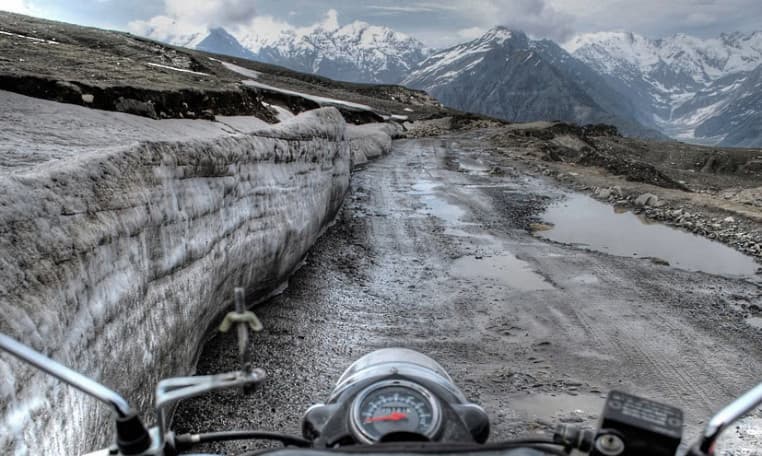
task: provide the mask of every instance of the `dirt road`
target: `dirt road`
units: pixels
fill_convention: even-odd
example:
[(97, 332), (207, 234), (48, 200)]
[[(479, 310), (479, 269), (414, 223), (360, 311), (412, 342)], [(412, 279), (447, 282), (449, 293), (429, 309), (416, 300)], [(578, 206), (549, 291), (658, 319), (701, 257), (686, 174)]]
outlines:
[[(466, 136), (398, 141), (392, 155), (373, 163), (353, 177), (352, 191), (336, 224), (321, 239), (285, 293), (256, 309), (266, 328), (251, 343), (252, 357), (270, 374), (266, 387), (244, 398), (234, 391), (211, 395), (181, 407), (175, 420), (180, 431), (251, 428), (300, 433), (300, 416), (311, 403), (324, 400), (339, 375), (355, 358), (380, 347), (403, 346), (426, 352), (445, 366), (470, 398), (484, 406), (491, 415), (495, 440), (546, 428), (549, 422), (567, 421), (593, 425), (608, 389), (621, 389), (684, 407), (691, 441), (694, 433), (714, 410), (762, 379), (762, 330), (743, 320), (742, 304), (760, 303), (762, 289), (748, 281), (683, 271), (646, 260), (611, 256), (538, 239), (526, 229), (549, 202), (559, 197), (559, 189), (524, 173), (518, 166), (481, 152), (479, 133)], [(208, 344), (197, 368), (200, 374), (237, 368), (233, 336), (219, 336)], [(227, 451), (243, 450), (245, 444), (230, 444)]]

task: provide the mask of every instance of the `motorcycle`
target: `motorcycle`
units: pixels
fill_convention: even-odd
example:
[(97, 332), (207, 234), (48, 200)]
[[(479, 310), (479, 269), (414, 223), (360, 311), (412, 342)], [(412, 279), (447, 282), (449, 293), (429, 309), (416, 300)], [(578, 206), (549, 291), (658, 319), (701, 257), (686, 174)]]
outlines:
[[(683, 414), (681, 409), (619, 391), (609, 392), (596, 430), (590, 430), (560, 424), (552, 436), (488, 443), (490, 425), (488, 416), (479, 405), (469, 402), (450, 376), (436, 361), (421, 353), (403, 348), (382, 349), (368, 354), (355, 361), (341, 376), (326, 402), (311, 406), (303, 416), (301, 437), (272, 432), (250, 431), (228, 431), (193, 434), (176, 434), (170, 427), (171, 413), (180, 401), (215, 390), (237, 387), (250, 388), (264, 381), (267, 376), (263, 370), (250, 368), (245, 356), (248, 331), (262, 329), (255, 315), (243, 308), (243, 290), (236, 289), (236, 309), (224, 319), (221, 331), (237, 325), (241, 370), (217, 375), (181, 377), (162, 380), (156, 388), (157, 425), (149, 430), (124, 398), (107, 387), (62, 365), (0, 332), (0, 348), (111, 407), (115, 413), (115, 444), (85, 456), (149, 456), (202, 455), (191, 451), (203, 443), (236, 440), (267, 440), (280, 442), (284, 448), (249, 451), (243, 455), (267, 454), (271, 456), (334, 456), (338, 453), (359, 453), (382, 456), (425, 454), (483, 456), (526, 456), (588, 454), (593, 456), (676, 455), (683, 436)], [(713, 456), (718, 437), (736, 421), (762, 404), (762, 388), (760, 384), (738, 398), (711, 418), (699, 440), (686, 451), (689, 456)]]

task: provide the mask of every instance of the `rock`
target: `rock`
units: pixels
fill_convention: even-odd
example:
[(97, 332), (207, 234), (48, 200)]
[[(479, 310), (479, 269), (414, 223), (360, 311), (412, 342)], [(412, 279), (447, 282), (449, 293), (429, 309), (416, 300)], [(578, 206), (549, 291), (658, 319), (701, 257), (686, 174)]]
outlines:
[(734, 223), (735, 221), (734, 217), (730, 216), (723, 219), (724, 224), (725, 223)]
[(551, 225), (543, 223), (530, 223), (529, 226), (530, 231), (534, 233), (535, 232), (550, 231), (553, 227), (553, 225)]
[(653, 264), (665, 266), (670, 266), (670, 263), (666, 260), (661, 258), (655, 257), (651, 257), (650, 260)]
[(659, 200), (657, 196), (653, 194), (649, 193), (645, 193), (636, 198), (635, 204), (639, 206), (655, 206)]
[(584, 419), (578, 416), (570, 416), (566, 417), (559, 418), (559, 422), (567, 424), (572, 423), (580, 423), (584, 422)]
[(612, 194), (612, 193), (611, 189), (605, 188), (599, 188), (595, 193), (596, 196), (603, 199), (608, 199)]
[(82, 94), (81, 97), (83, 102), (88, 103), (88, 104), (93, 103), (94, 99), (94, 95), (90, 94)]
[(66, 81), (56, 81), (56, 86), (61, 89), (69, 90), (75, 93), (79, 94), (81, 93), (81, 89), (79, 85)]

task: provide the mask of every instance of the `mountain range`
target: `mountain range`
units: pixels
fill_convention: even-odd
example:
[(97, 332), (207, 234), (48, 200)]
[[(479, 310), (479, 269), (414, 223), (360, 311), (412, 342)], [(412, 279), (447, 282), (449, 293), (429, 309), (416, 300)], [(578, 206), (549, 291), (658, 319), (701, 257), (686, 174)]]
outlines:
[(342, 26), (331, 17), (322, 22), (306, 28), (287, 28), (275, 34), (259, 34), (252, 30), (243, 29), (233, 34), (221, 28), (170, 38), (171, 44), (279, 65), (300, 71), (352, 82), (398, 84), (425, 90), (447, 105), (458, 109), (486, 114), (512, 121), (557, 120), (585, 123), (611, 123), (626, 134), (647, 137), (669, 137), (688, 142), (712, 145), (761, 147), (762, 140), (762, 32), (723, 34), (719, 38), (703, 39), (680, 34), (656, 40), (626, 32), (605, 32), (582, 34), (561, 45), (549, 40), (534, 40), (519, 31), (496, 27), (477, 39), (443, 50), (430, 50), (414, 38), (391, 29), (358, 21)]
[(609, 84), (633, 102), (637, 109), (636, 118), (645, 125), (657, 129), (674, 138), (690, 142), (736, 146), (762, 146), (762, 137), (759, 125), (762, 118), (761, 64), (762, 60), (762, 32), (722, 34), (719, 38), (702, 39), (680, 34), (668, 38), (653, 40), (631, 33), (595, 33), (578, 36), (566, 45), (566, 49), (605, 78)]

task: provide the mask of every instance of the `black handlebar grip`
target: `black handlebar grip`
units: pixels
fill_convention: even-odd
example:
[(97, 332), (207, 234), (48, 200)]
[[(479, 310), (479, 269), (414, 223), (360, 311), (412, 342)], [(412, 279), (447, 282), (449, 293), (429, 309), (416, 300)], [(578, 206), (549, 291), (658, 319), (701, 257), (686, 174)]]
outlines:
[(151, 439), (148, 431), (140, 419), (137, 414), (133, 413), (125, 417), (117, 417), (116, 422), (116, 444), (121, 454), (126, 455), (138, 455), (144, 453), (151, 447)]

